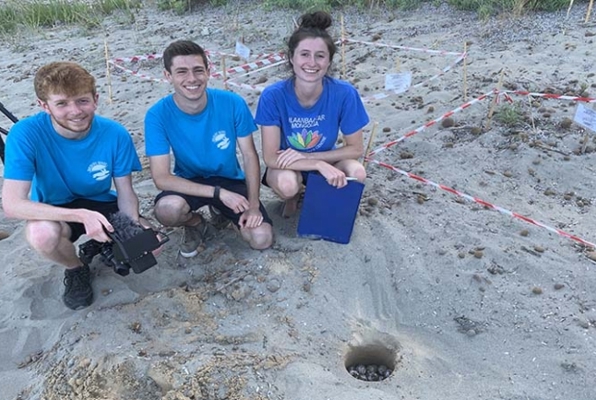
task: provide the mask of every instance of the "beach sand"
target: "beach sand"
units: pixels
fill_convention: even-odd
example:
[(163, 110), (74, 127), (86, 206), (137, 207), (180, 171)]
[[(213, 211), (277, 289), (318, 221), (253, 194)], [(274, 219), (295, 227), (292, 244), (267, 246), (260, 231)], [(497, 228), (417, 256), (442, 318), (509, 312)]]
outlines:
[[(429, 400), (498, 399), (509, 400), (594, 399), (596, 376), (596, 274), (590, 244), (596, 241), (594, 134), (571, 122), (580, 96), (596, 98), (594, 22), (583, 23), (586, 5), (579, 3), (567, 17), (565, 12), (478, 20), (475, 15), (428, 4), (416, 11), (350, 10), (343, 13), (345, 38), (372, 44), (350, 42), (335, 55), (335, 74), (353, 82), (365, 100), (372, 121), (365, 131), (366, 141), (376, 132), (371, 148), (380, 150), (371, 158), (394, 168), (368, 162), (368, 179), (349, 245), (296, 237), (297, 218), (281, 218), (281, 202), (265, 187), (261, 197), (274, 221), (276, 244), (267, 251), (252, 251), (232, 228), (213, 230), (198, 257), (183, 260), (177, 256), (180, 229), (166, 230), (170, 238), (155, 267), (141, 274), (121, 277), (95, 259), (92, 265), (96, 298), (93, 306), (75, 313), (61, 304), (63, 269), (32, 252), (23, 238), (23, 222), (6, 219), (0, 209), (0, 230), (11, 235), (0, 241), (0, 399), (100, 399), (137, 400), (244, 399)], [(213, 52), (214, 70), (222, 67), (218, 52), (232, 53), (239, 39), (256, 54), (278, 54), (300, 12), (262, 10), (245, 2), (222, 8), (205, 8), (182, 17), (147, 7), (135, 12), (134, 22), (122, 14), (108, 18), (98, 31), (66, 26), (17, 36), (0, 48), (0, 101), (20, 119), (38, 111), (31, 82), (38, 67), (53, 60), (74, 60), (88, 68), (98, 79), (100, 98), (99, 114), (116, 119), (129, 128), (146, 169), (133, 177), (143, 213), (151, 218), (151, 202), (156, 193), (144, 158), (143, 117), (148, 107), (171, 90), (162, 81), (160, 60), (127, 61), (132, 56), (161, 53), (170, 40), (190, 38)], [(286, 68), (274, 67), (237, 79), (228, 87), (244, 97), (254, 112), (259, 92), (238, 84), (261, 87), (288, 76)], [(388, 380), (368, 383), (350, 376), (345, 365), (357, 363), (385, 363), (395, 369)], [(401, 95), (383, 92), (386, 73), (412, 72), (412, 87)], [(513, 93), (493, 106), (494, 89), (566, 95), (572, 99), (531, 98)], [(106, 73), (106, 43), (109, 59), (124, 58), (120, 65), (152, 80), (112, 67)], [(340, 13), (335, 13), (334, 37), (341, 37)], [(465, 63), (454, 63), (465, 48), (469, 54)], [(226, 56), (226, 68), (244, 63)], [(211, 78), (211, 86), (223, 88), (222, 79)], [(446, 120), (440, 118), (452, 110), (459, 111)], [(0, 126), (11, 126), (0, 116)], [(380, 47), (381, 43), (404, 48)]]

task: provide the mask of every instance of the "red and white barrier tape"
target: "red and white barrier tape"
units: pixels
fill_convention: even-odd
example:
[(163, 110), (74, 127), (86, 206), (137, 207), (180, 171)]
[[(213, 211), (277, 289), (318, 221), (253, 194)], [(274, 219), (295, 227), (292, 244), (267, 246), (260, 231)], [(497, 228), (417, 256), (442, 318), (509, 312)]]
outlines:
[[(235, 67), (233, 67), (226, 69), (227, 74), (232, 75), (238, 73), (244, 73), (277, 63), (285, 61), (285, 57), (281, 54), (270, 54), (267, 58), (258, 60)], [(223, 71), (218, 71), (211, 74), (211, 77), (218, 78), (223, 78)]]
[[(444, 68), (438, 73), (423, 81), (409, 87), (406, 91), (422, 86), (440, 77), (452, 69), (468, 56), (466, 52), (452, 52), (441, 50), (435, 50), (424, 48), (420, 48), (388, 44), (376, 42), (372, 42), (350, 39), (344, 39), (343, 43), (355, 43), (378, 47), (420, 52), (444, 56), (457, 56), (454, 62)], [(364, 102), (374, 101), (389, 97), (390, 95), (405, 93), (402, 91), (398, 92), (389, 90), (375, 94), (361, 97)], [(342, 41), (337, 42), (342, 44)]]
[(465, 199), (514, 218), (545, 229), (560, 236), (568, 238), (581, 244), (592, 248), (596, 248), (596, 244), (583, 239), (577, 236), (547, 225), (533, 219), (492, 204), (476, 197), (474, 197), (447, 186), (439, 184), (414, 174), (407, 172), (385, 163), (372, 159), (368, 159), (367, 161), (372, 162), (415, 180), (448, 192), (452, 194), (456, 195)]
[[(285, 59), (283, 54), (279, 53), (268, 53), (264, 54), (259, 54), (255, 61), (238, 66), (226, 69), (226, 73), (232, 75), (238, 73), (246, 72), (269, 65), (282, 63)], [(107, 62), (116, 68), (131, 74), (139, 78), (157, 82), (166, 82), (168, 81), (162, 78), (158, 78), (132, 70), (121, 65), (123, 63), (133, 63), (141, 61), (159, 60), (162, 56), (157, 54), (148, 54), (150, 55), (139, 56), (135, 56), (127, 58), (115, 58)], [(218, 71), (211, 74), (210, 76), (216, 78), (222, 78), (224, 74), (222, 71)], [(216, 54), (220, 55), (233, 56), (225, 53), (213, 51), (206, 51), (207, 54)]]
[[(146, 55), (138, 55), (126, 58), (115, 58), (109, 61), (111, 62), (126, 63), (131, 63), (140, 61), (153, 60), (157, 60), (162, 58), (162, 54), (148, 54)], [(227, 53), (214, 50), (205, 50), (205, 54), (208, 56), (213, 55), (230, 57), (234, 58), (241, 57), (236, 54)], [(253, 58), (258, 59), (265, 58), (274, 54), (272, 53), (264, 53), (253, 56)]]
[[(421, 86), (440, 77), (449, 71), (467, 57), (467, 53), (450, 52), (446, 51), (387, 44), (383, 43), (362, 41), (351, 39), (345, 39), (343, 43), (356, 43), (374, 46), (411, 51), (415, 51), (446, 56), (453, 55), (458, 57), (453, 63), (444, 68), (438, 73), (423, 81), (411, 86), (408, 90)], [(226, 74), (231, 75), (251, 71), (269, 65), (276, 66), (282, 64), (285, 56), (281, 53), (264, 53), (256, 56), (256, 61), (244, 64), (239, 66), (226, 69)], [(131, 63), (148, 60), (156, 60), (163, 57), (157, 54), (148, 54), (150, 55), (136, 56), (125, 58), (116, 58), (107, 62), (122, 70), (140, 78), (158, 82), (166, 82), (166, 80), (153, 77), (127, 68), (119, 64), (126, 63)], [(361, 97), (363, 101), (368, 102), (382, 99), (398, 93), (394, 91), (385, 91), (373, 95)], [(264, 86), (245, 84), (231, 80), (227, 80), (229, 85), (252, 90), (263, 90)], [(206, 50), (207, 55), (213, 54), (218, 56), (239, 57), (235, 54), (232, 54), (210, 50)], [(210, 75), (215, 78), (224, 78), (224, 71), (216, 71)]]
[(247, 89), (253, 91), (263, 91), (266, 87), (263, 85), (254, 85), (243, 83), (237, 82), (237, 79), (241, 77), (250, 75), (267, 69), (276, 67), (287, 62), (284, 58), (283, 60), (277, 62), (261, 68), (251, 71), (239, 76), (234, 77), (234, 79), (227, 80), (226, 83), (231, 86)]
[(421, 132), (426, 129), (455, 114), (462, 111), (470, 106), (483, 100), (492, 95), (497, 95), (497, 102), (501, 96), (504, 96), (507, 101), (514, 102), (510, 95), (511, 94), (525, 96), (542, 97), (542, 98), (563, 100), (581, 102), (592, 103), (596, 103), (596, 98), (592, 98), (576, 96), (570, 96), (540, 93), (534, 93), (522, 91), (503, 91), (499, 92), (496, 88), (494, 90), (468, 102), (450, 111), (435, 119), (430, 121), (419, 127), (409, 132), (397, 139), (382, 145), (369, 153), (367, 157), (371, 157), (388, 148), (393, 146), (402, 141)]
[(451, 52), (440, 50), (434, 50), (425, 48), (407, 47), (408, 46), (393, 45), (377, 42), (372, 42), (350, 39), (344, 39), (344, 42), (352, 43), (356, 43), (368, 45), (377, 47), (381, 47), (397, 49), (403, 50), (423, 52), (425, 53), (441, 55), (448, 55), (461, 56), (465, 53), (459, 52)]
[(139, 78), (156, 82), (167, 82), (167, 80), (163, 78), (156, 78), (150, 75), (145, 74), (126, 68), (121, 65), (116, 63), (111, 60), (107, 61), (116, 68)]
[(388, 164), (372, 158), (371, 157), (388, 148), (418, 133), (448, 117), (469, 107), (472, 105), (481, 101), (492, 95), (497, 95), (496, 101), (503, 95), (507, 101), (513, 101), (509, 94), (520, 95), (581, 102), (592, 103), (596, 102), (596, 98), (590, 98), (578, 96), (570, 96), (551, 94), (524, 92), (526, 91), (510, 91), (500, 92), (495, 89), (452, 110), (414, 130), (393, 141), (387, 143), (369, 153), (365, 158), (366, 161), (374, 163), (386, 168), (423, 183), (451, 193), (470, 201), (509, 216), (545, 229), (560, 236), (565, 237), (588, 247), (596, 248), (596, 244), (593, 243), (559, 229), (550, 226), (520, 214), (495, 205), (483, 200), (458, 191), (450, 187), (436, 183), (427, 179), (402, 170)]
[(524, 96), (539, 97), (549, 99), (564, 100), (580, 102), (592, 103), (596, 103), (596, 98), (583, 97), (579, 96), (574, 96), (562, 95), (547, 93), (536, 93), (524, 91), (504, 91), (500, 92), (496, 92), (505, 95), (512, 94)]
[(450, 111), (435, 119), (430, 121), (419, 127), (409, 132), (397, 139), (389, 142), (370, 152), (367, 156), (369, 158), (388, 148), (393, 146), (398, 143), (416, 134), (421, 132), (426, 129), (451, 116), (485, 99), (489, 96), (497, 92), (493, 90), (460, 106)]

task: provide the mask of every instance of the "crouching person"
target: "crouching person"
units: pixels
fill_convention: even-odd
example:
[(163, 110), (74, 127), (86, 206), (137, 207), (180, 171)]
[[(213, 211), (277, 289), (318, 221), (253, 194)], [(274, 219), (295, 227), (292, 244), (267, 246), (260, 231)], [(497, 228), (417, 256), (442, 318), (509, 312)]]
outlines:
[[(242, 238), (254, 249), (261, 250), (269, 248), (273, 241), (272, 224), (265, 208), (259, 199), (260, 187), (260, 166), (252, 135), (257, 128), (247, 105), (241, 97), (233, 93), (208, 87), (209, 65), (205, 51), (196, 43), (184, 39), (170, 44), (164, 52), (164, 75), (173, 87), (174, 93), (164, 97), (149, 109), (145, 118), (146, 153), (149, 158), (152, 177), (158, 189), (162, 190), (155, 200), (155, 216), (165, 226), (183, 226), (183, 237), (179, 253), (188, 259), (198, 254), (197, 248), (204, 239), (206, 225), (198, 209), (207, 205), (219, 221), (230, 221), (238, 227)], [(242, 155), (244, 170), (240, 165), (236, 152), (237, 147)], [(172, 174), (170, 153), (175, 158), (174, 170)]]
[[(43, 111), (17, 122), (10, 130), (6, 143), (6, 159), (2, 192), (2, 205), (7, 216), (26, 220), (26, 239), (33, 248), (44, 257), (65, 267), (63, 303), (72, 310), (88, 307), (94, 300), (89, 266), (78, 257), (74, 243), (83, 233), (99, 242), (111, 241), (107, 232), (115, 231), (107, 217), (119, 211), (127, 215), (134, 221), (139, 221), (138, 200), (132, 186), (131, 173), (142, 169), (130, 135), (124, 127), (117, 122), (95, 115), (98, 103), (98, 96), (94, 77), (80, 65), (70, 62), (53, 62), (40, 68), (35, 76), (34, 85), (38, 103)], [(113, 183), (117, 192), (112, 191)]]

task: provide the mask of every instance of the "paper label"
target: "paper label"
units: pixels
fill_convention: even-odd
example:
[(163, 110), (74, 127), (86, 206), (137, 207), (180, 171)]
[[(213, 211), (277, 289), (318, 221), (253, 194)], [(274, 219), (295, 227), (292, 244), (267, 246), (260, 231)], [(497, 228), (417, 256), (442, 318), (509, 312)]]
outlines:
[(578, 102), (574, 118), (574, 122), (581, 126), (594, 132), (596, 132), (596, 110), (588, 108), (585, 104), (579, 103)]
[(235, 53), (244, 59), (248, 59), (250, 56), (250, 52), (251, 54), (250, 48), (245, 45), (239, 41), (236, 41)]
[(407, 91), (411, 87), (412, 77), (411, 72), (400, 72), (402, 73), (386, 74), (385, 77), (385, 90), (389, 91), (393, 91), (396, 93), (402, 93)]

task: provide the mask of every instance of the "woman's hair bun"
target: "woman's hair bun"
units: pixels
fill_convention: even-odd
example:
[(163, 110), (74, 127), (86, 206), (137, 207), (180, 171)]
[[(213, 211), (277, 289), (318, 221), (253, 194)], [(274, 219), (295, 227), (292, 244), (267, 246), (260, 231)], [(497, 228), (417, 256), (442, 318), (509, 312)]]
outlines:
[(332, 23), (332, 19), (330, 14), (326, 12), (322, 11), (319, 11), (311, 13), (305, 14), (301, 16), (298, 22), (300, 28), (314, 28), (318, 29), (325, 30), (330, 27)]

